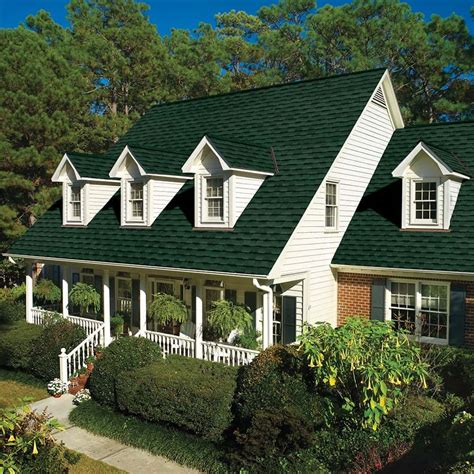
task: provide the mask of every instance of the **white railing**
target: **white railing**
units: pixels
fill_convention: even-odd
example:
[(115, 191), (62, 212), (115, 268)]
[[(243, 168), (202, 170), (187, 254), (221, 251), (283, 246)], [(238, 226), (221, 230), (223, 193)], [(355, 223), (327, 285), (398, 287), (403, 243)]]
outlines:
[(194, 339), (157, 332), (146, 330), (137, 332), (136, 336), (144, 337), (158, 344), (165, 355), (175, 354), (190, 357), (195, 357), (195, 341)]
[(203, 354), (203, 359), (208, 361), (219, 362), (232, 366), (248, 365), (259, 353), (259, 351), (212, 342), (204, 341), (202, 342)]
[(100, 326), (94, 331), (76, 347), (67, 354), (65, 348), (61, 349), (61, 354), (59, 355), (60, 369), (60, 378), (63, 382), (67, 382), (75, 372), (86, 366), (86, 359), (89, 357), (94, 355), (94, 351), (97, 346), (102, 346), (104, 339), (104, 332), (105, 324), (100, 322)]
[(50, 312), (41, 308), (33, 307), (31, 310), (31, 323), (34, 324), (39, 325), (43, 325), (45, 316)]
[(98, 329), (104, 324), (102, 321), (94, 320), (86, 318), (70, 315), (69, 314), (66, 318), (73, 323), (81, 327), (85, 330), (87, 336), (91, 335), (94, 332)]

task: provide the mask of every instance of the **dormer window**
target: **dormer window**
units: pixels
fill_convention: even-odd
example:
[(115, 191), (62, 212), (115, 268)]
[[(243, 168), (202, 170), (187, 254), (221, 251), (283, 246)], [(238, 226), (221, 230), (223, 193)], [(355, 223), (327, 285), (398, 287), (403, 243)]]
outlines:
[(224, 218), (224, 179), (220, 177), (205, 177), (206, 185), (206, 193), (205, 197), (206, 209), (206, 213), (208, 220), (213, 221), (222, 221)]
[(413, 222), (423, 224), (437, 224), (438, 221), (437, 216), (438, 205), (437, 198), (438, 191), (437, 193), (438, 181), (417, 181), (413, 180), (412, 185), (412, 194), (414, 195), (414, 199), (412, 209), (414, 216)]
[(130, 197), (129, 201), (130, 205), (130, 209), (129, 209), (132, 220), (143, 221), (144, 217), (143, 206), (143, 191), (144, 187), (143, 183), (130, 183)]
[(81, 197), (81, 187), (76, 185), (72, 185), (69, 187), (70, 191), (69, 207), (70, 213), (70, 220), (77, 221), (81, 221), (82, 216)]

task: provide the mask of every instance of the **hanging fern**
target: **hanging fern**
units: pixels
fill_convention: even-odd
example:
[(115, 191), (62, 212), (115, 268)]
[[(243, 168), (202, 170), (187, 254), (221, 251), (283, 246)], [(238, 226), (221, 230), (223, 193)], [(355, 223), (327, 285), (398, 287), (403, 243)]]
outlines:
[(79, 282), (74, 285), (69, 294), (69, 299), (71, 304), (80, 308), (81, 315), (85, 314), (91, 311), (97, 314), (100, 310), (101, 304), (101, 299), (100, 295), (94, 287), (85, 283)]
[(148, 308), (148, 314), (151, 320), (160, 325), (165, 325), (172, 321), (176, 323), (183, 323), (187, 321), (188, 317), (187, 309), (184, 303), (179, 299), (172, 295), (161, 293), (155, 294), (151, 303)]
[(244, 305), (225, 300), (221, 300), (213, 302), (211, 310), (207, 314), (207, 321), (209, 325), (218, 332), (220, 337), (227, 338), (233, 329), (237, 329), (243, 332), (251, 330), (253, 321), (252, 316)]
[(59, 287), (52, 281), (43, 277), (37, 284), (34, 288), (33, 292), (35, 297), (38, 302), (43, 303), (51, 303), (53, 304), (59, 302), (61, 299), (61, 291)]

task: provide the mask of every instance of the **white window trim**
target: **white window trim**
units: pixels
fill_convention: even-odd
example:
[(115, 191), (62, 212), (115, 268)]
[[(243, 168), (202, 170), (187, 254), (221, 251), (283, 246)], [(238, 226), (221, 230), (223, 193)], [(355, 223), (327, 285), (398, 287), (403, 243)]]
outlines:
[[(324, 226), (325, 232), (329, 233), (334, 232), (339, 232), (339, 202), (340, 200), (339, 195), (340, 189), (339, 191), (340, 184), (338, 180), (329, 179), (325, 182), (324, 189)], [(330, 207), (335, 208), (335, 226), (326, 226), (326, 213), (328, 205), (326, 201), (327, 193), (327, 185), (334, 185), (336, 189), (336, 205), (330, 205)]]
[[(82, 224), (84, 217), (84, 207), (85, 186), (78, 183), (68, 183), (66, 189), (66, 217), (67, 215), (66, 223), (73, 224)], [(72, 188), (78, 188), (80, 197), (80, 217), (73, 216), (72, 195)]]
[(130, 289), (131, 293), (130, 300), (130, 316), (133, 312), (133, 307), (132, 309), (133, 301), (133, 296), (132, 277), (120, 276), (117, 275), (115, 278), (116, 284), (115, 299), (114, 303), (115, 307), (115, 311), (121, 314), (119, 310), (118, 312), (118, 305), (120, 297), (119, 296), (119, 280), (131, 282), (130, 283)]
[[(410, 178), (409, 207), (410, 211), (409, 212), (410, 216), (409, 225), (410, 227), (433, 228), (439, 228), (443, 227), (443, 221), (444, 208), (442, 200), (440, 198), (440, 192), (441, 182), (440, 178), (435, 177), (431, 178)], [(432, 183), (432, 182), (436, 183), (436, 221), (416, 218), (415, 189), (417, 183)]]
[(176, 288), (176, 283), (178, 283), (174, 280), (170, 280), (165, 278), (149, 277), (148, 282), (150, 300), (150, 302), (153, 296), (152, 287), (153, 282), (154, 283), (160, 283), (172, 285), (173, 289), (173, 295), (177, 297)]
[[(146, 197), (148, 190), (147, 184), (144, 180), (138, 179), (128, 179), (124, 181), (125, 193), (125, 203), (124, 207), (126, 216), (124, 222), (126, 226), (127, 224), (134, 225), (146, 225), (148, 212), (147, 208), (148, 204)], [(142, 198), (143, 214), (142, 218), (132, 216), (131, 188), (132, 184), (141, 184), (143, 187), (142, 194)]]
[[(391, 283), (404, 283), (415, 284), (415, 315), (417, 316), (421, 311), (421, 285), (430, 285), (445, 286), (447, 289), (447, 335), (446, 339), (442, 339), (417, 335), (409, 335), (409, 339), (417, 340), (423, 343), (428, 343), (432, 344), (445, 345), (449, 345), (450, 319), (450, 302), (451, 282), (443, 281), (423, 280), (396, 278), (392, 278), (388, 280), (385, 290), (385, 321), (391, 321)], [(419, 331), (418, 327), (415, 331)]]
[[(228, 225), (228, 212), (226, 212), (226, 208), (228, 201), (228, 179), (222, 174), (207, 174), (201, 176), (200, 184), (201, 186), (201, 218), (200, 220), (202, 224)], [(222, 206), (223, 204), (223, 214), (222, 218), (214, 217), (208, 217), (208, 199), (214, 199), (207, 197), (207, 179), (222, 179), (223, 185)]]

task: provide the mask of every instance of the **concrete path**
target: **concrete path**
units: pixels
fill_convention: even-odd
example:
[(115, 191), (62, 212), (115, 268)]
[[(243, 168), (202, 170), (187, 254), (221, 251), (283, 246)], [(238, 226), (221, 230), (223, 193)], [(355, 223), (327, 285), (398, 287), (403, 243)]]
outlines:
[(69, 414), (74, 407), (72, 402), (73, 396), (68, 394), (58, 398), (51, 397), (34, 403), (30, 406), (37, 411), (46, 410), (61, 423), (65, 430), (56, 432), (54, 436), (58, 441), (62, 441), (68, 448), (84, 454), (93, 459), (101, 461), (133, 474), (152, 474), (156, 473), (163, 474), (185, 474), (198, 473), (198, 471), (184, 467), (162, 457), (153, 455), (140, 449), (129, 447), (111, 439), (95, 435), (83, 429), (72, 425), (69, 419)]

